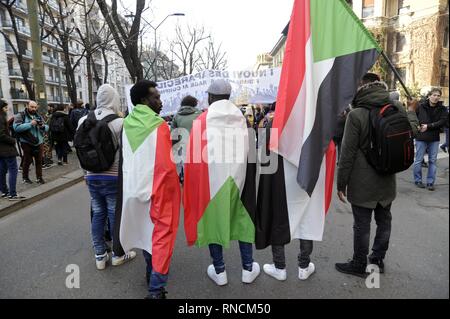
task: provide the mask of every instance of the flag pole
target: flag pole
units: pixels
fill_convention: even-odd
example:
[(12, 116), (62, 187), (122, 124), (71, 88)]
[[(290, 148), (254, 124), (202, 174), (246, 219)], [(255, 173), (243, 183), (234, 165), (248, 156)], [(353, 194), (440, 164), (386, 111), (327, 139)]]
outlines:
[(387, 56), (384, 51), (380, 51), (382, 56), (388, 64), (391, 69), (394, 73), (394, 74), (399, 81), (405, 91), (406, 94), (408, 98), (408, 100), (413, 100), (413, 99), (409, 92), (400, 75), (397, 70)]

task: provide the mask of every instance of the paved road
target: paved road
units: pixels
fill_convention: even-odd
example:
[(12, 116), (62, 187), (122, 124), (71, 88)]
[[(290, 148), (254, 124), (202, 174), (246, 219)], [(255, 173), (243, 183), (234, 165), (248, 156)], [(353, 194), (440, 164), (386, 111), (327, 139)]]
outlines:
[[(371, 298), (449, 298), (449, 196), (448, 157), (439, 161), (437, 188), (435, 192), (414, 188), (411, 183), (411, 171), (398, 176), (398, 197), (393, 206), (393, 229), (390, 247), (386, 261), (386, 273), (380, 277), (380, 289), (367, 289), (363, 279), (338, 273), (334, 268), (334, 263), (347, 260), (352, 254), (352, 216), (349, 207), (334, 200), (326, 224), (324, 241), (316, 243), (312, 258), (318, 271), (307, 282), (300, 282), (296, 277), (297, 273), (296, 256), (299, 242), (292, 242), (287, 248), (288, 281), (281, 283), (263, 274), (251, 286), (240, 283), (240, 260), (236, 243), (225, 254), (229, 283), (226, 287), (217, 287), (206, 277), (206, 268), (210, 262), (207, 249), (186, 248), (183, 229), (180, 227), (171, 269), (170, 280), (168, 286), (169, 298)], [(82, 183), (0, 220), (0, 298), (143, 298), (146, 294), (144, 274), (144, 261), (141, 254), (130, 263), (119, 267), (109, 267), (104, 271), (96, 271), (91, 246), (89, 228), (89, 195)], [(80, 289), (67, 289), (65, 285), (67, 275), (65, 271), (68, 264), (77, 264), (80, 268)], [(262, 264), (271, 261), (270, 249), (255, 252), (255, 260)]]

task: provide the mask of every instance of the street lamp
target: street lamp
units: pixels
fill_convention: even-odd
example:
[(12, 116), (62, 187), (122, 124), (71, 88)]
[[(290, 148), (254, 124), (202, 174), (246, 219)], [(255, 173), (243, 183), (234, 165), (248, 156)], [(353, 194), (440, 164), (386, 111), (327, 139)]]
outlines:
[[(168, 18), (172, 16), (185, 16), (185, 14), (183, 13), (171, 13), (173, 14), (169, 14), (155, 27), (143, 17), (142, 18), (143, 21), (150, 27), (154, 30), (154, 38), (155, 36), (154, 45), (154, 53), (155, 55), (153, 64), (155, 64), (157, 60), (158, 53), (157, 46), (157, 30), (166, 20)], [(157, 82), (157, 74), (156, 65), (154, 71), (154, 74), (155, 82)], [(136, 16), (133, 14), (128, 14), (130, 15), (125, 15), (125, 17), (130, 17), (132, 18)]]

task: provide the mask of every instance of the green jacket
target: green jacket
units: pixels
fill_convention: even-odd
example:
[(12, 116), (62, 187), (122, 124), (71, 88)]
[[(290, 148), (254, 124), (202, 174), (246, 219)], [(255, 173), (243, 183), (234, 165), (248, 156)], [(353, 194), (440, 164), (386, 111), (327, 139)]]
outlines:
[[(181, 128), (185, 129), (190, 133), (192, 128), (193, 122), (198, 116), (202, 114), (202, 111), (194, 107), (190, 106), (181, 106), (174, 118), (171, 124), (171, 130), (178, 129), (176, 128)], [(173, 140), (173, 143), (181, 142), (177, 145), (181, 148), (184, 148), (188, 141), (188, 136), (183, 136), (179, 135), (177, 140)]]
[(359, 89), (353, 102), (353, 110), (349, 113), (345, 126), (344, 135), (342, 143), (337, 176), (337, 187), (338, 191), (342, 191), (347, 190), (347, 197), (350, 203), (357, 206), (373, 209), (380, 203), (384, 207), (392, 203), (396, 196), (396, 179), (395, 175), (379, 175), (367, 161), (363, 150), (367, 150), (369, 146), (369, 110), (362, 107), (376, 108), (389, 104), (394, 105), (408, 116), (414, 135), (417, 135), (418, 120), (415, 112), (406, 112), (401, 103), (391, 101), (385, 84), (381, 82), (375, 82), (366, 85)]

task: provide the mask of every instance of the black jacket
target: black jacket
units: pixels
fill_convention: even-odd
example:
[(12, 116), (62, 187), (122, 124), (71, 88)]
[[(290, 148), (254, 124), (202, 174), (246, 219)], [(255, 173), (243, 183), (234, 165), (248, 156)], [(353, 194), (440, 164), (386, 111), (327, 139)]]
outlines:
[(7, 122), (7, 114), (1, 110), (0, 111), (0, 157), (15, 157), (18, 155), (16, 147), (16, 139), (10, 136), (10, 134)]
[(431, 107), (428, 100), (421, 102), (416, 111), (417, 116), (419, 120), (419, 124), (427, 124), (428, 127), (426, 132), (421, 133), (419, 132), (416, 137), (417, 141), (431, 142), (440, 141), (440, 131), (445, 125), (448, 121), (448, 114), (441, 101), (435, 107)]
[[(69, 119), (69, 115), (61, 111), (57, 111), (52, 114), (52, 115), (49, 126), (50, 126), (51, 141), (54, 142), (67, 142), (71, 139), (73, 131), (73, 128), (70, 120)], [(56, 121), (57, 119), (62, 117), (64, 121), (64, 132), (60, 132), (56, 133), (52, 131), (52, 122)]]

